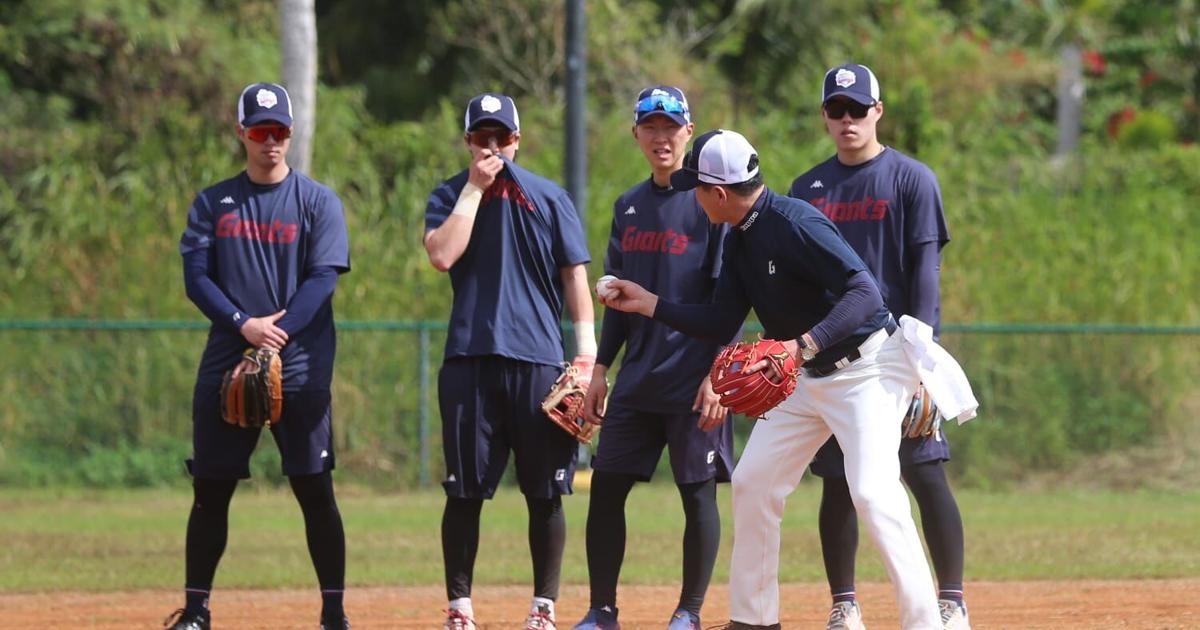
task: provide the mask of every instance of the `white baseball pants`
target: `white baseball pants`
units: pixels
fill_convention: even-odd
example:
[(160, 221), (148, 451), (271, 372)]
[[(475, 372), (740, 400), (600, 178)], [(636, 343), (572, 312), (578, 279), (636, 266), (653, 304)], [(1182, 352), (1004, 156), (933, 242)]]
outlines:
[(861, 358), (826, 378), (810, 378), (802, 373), (794, 393), (756, 424), (733, 475), (734, 542), (730, 572), (730, 619), (751, 625), (771, 625), (779, 622), (779, 594), (778, 581), (780, 530), (786, 499), (794, 490), (819, 447), (834, 433), (845, 456), (846, 478), (857, 513), (879, 550), (896, 591), (902, 627), (907, 630), (942, 630), (934, 584), (912, 516), (907, 493), (901, 483), (898, 455), (900, 424), (920, 379), (907, 360), (899, 336), (879, 331), (860, 346)]

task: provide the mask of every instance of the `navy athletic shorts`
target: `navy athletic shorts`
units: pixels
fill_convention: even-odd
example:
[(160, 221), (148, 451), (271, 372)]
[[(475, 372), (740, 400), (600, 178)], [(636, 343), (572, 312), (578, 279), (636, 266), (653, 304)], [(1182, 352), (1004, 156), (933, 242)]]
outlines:
[(447, 497), (492, 499), (507, 466), (510, 448), (515, 456), (517, 479), (522, 492), (531, 498), (548, 498), (571, 493), (577, 455), (578, 442), (550, 420), (541, 409), (541, 403), (562, 371), (561, 367), (538, 364), (494, 355), (448, 359), (443, 365), (438, 376), (439, 405), (442, 419), (443, 448), (447, 472), (443, 484)]
[(597, 471), (632, 475), (643, 481), (650, 481), (665, 445), (667, 447), (676, 484), (696, 483), (715, 478), (719, 482), (728, 482), (734, 467), (732, 418), (728, 418), (721, 426), (707, 433), (698, 429), (699, 412), (675, 414), (645, 412), (613, 404), (607, 409), (600, 432), (597, 452), (592, 461), (592, 468)]
[[(949, 443), (943, 431), (939, 429), (938, 434), (921, 438), (904, 438), (900, 439), (899, 455), (901, 467), (910, 466), (935, 461), (949, 461), (951, 457)], [(810, 466), (811, 473), (823, 478), (844, 477), (844, 455), (835, 437), (830, 437), (828, 441), (819, 449)]]
[[(331, 394), (329, 390), (285, 392), (281, 417), (270, 429), (281, 454), (283, 475), (290, 476), (316, 474), (334, 469), (335, 461), (332, 434)], [(193, 457), (186, 462), (193, 477), (217, 479), (245, 479), (250, 477), (249, 462), (262, 430), (243, 428), (227, 423), (221, 418), (219, 389), (197, 385), (193, 398)]]

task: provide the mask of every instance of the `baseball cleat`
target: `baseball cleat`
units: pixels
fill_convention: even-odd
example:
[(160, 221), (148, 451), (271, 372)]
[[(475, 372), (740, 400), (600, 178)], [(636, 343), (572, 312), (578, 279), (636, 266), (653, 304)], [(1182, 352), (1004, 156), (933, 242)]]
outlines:
[(526, 619), (524, 629), (527, 630), (556, 630), (555, 622), (551, 613), (547, 606), (539, 606), (529, 613)]
[(347, 617), (342, 617), (341, 620), (329, 620), (331, 621), (322, 620), (320, 624), (320, 630), (351, 630), (351, 627)]
[(939, 609), (944, 630), (970, 630), (969, 620), (965, 604), (960, 604), (953, 600), (941, 599), (939, 602)]
[(209, 613), (193, 613), (181, 608), (170, 614), (163, 622), (163, 627), (168, 630), (211, 630), (211, 622)]
[(826, 630), (867, 630), (862, 620), (861, 610), (856, 602), (850, 601), (835, 603), (832, 608), (827, 623)]
[(757, 625), (747, 624), (731, 620), (728, 624), (722, 626), (720, 630), (781, 630), (781, 624), (777, 623), (770, 625)]
[(606, 606), (599, 609), (594, 608), (590, 609), (582, 620), (571, 629), (573, 630), (620, 630), (621, 627), (617, 620), (617, 611), (614, 607)]
[(678, 609), (672, 616), (666, 630), (701, 630), (701, 622), (699, 617), (684, 609)]
[(461, 610), (455, 609), (451, 609), (447, 611), (447, 617), (442, 630), (476, 630), (476, 626), (473, 618)]

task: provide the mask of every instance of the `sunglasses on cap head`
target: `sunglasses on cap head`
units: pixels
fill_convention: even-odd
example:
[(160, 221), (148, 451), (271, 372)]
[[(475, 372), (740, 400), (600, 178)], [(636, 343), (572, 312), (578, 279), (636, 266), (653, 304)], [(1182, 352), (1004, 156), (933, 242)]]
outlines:
[(265, 143), (269, 137), (273, 137), (277, 142), (282, 142), (290, 137), (292, 133), (291, 129), (285, 126), (276, 124), (260, 125), (248, 127), (244, 129), (245, 137), (254, 142), (259, 143)]
[(687, 110), (683, 102), (671, 95), (661, 94), (655, 94), (642, 99), (637, 103), (636, 112), (640, 114), (659, 111), (668, 113), (685, 114)]
[(476, 129), (467, 133), (468, 141), (473, 145), (485, 148), (489, 147), (491, 142), (494, 140), (497, 147), (504, 147), (512, 144), (515, 140), (515, 133), (507, 128), (493, 127), (485, 127)]
[(844, 99), (840, 98), (830, 100), (824, 104), (823, 108), (827, 116), (831, 119), (840, 119), (848, 112), (853, 119), (861, 119), (865, 117), (870, 109), (874, 107), (874, 104), (869, 105), (865, 105), (851, 99)]

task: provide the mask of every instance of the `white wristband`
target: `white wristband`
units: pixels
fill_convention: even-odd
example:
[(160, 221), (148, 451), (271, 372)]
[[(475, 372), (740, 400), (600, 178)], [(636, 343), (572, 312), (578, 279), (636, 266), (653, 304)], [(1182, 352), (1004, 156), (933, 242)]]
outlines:
[(576, 343), (576, 354), (584, 356), (596, 356), (597, 352), (597, 345), (593, 321), (577, 321), (573, 323)]
[(453, 209), (452, 214), (462, 215), (471, 218), (475, 217), (482, 199), (483, 190), (477, 186), (468, 181), (463, 188)]

